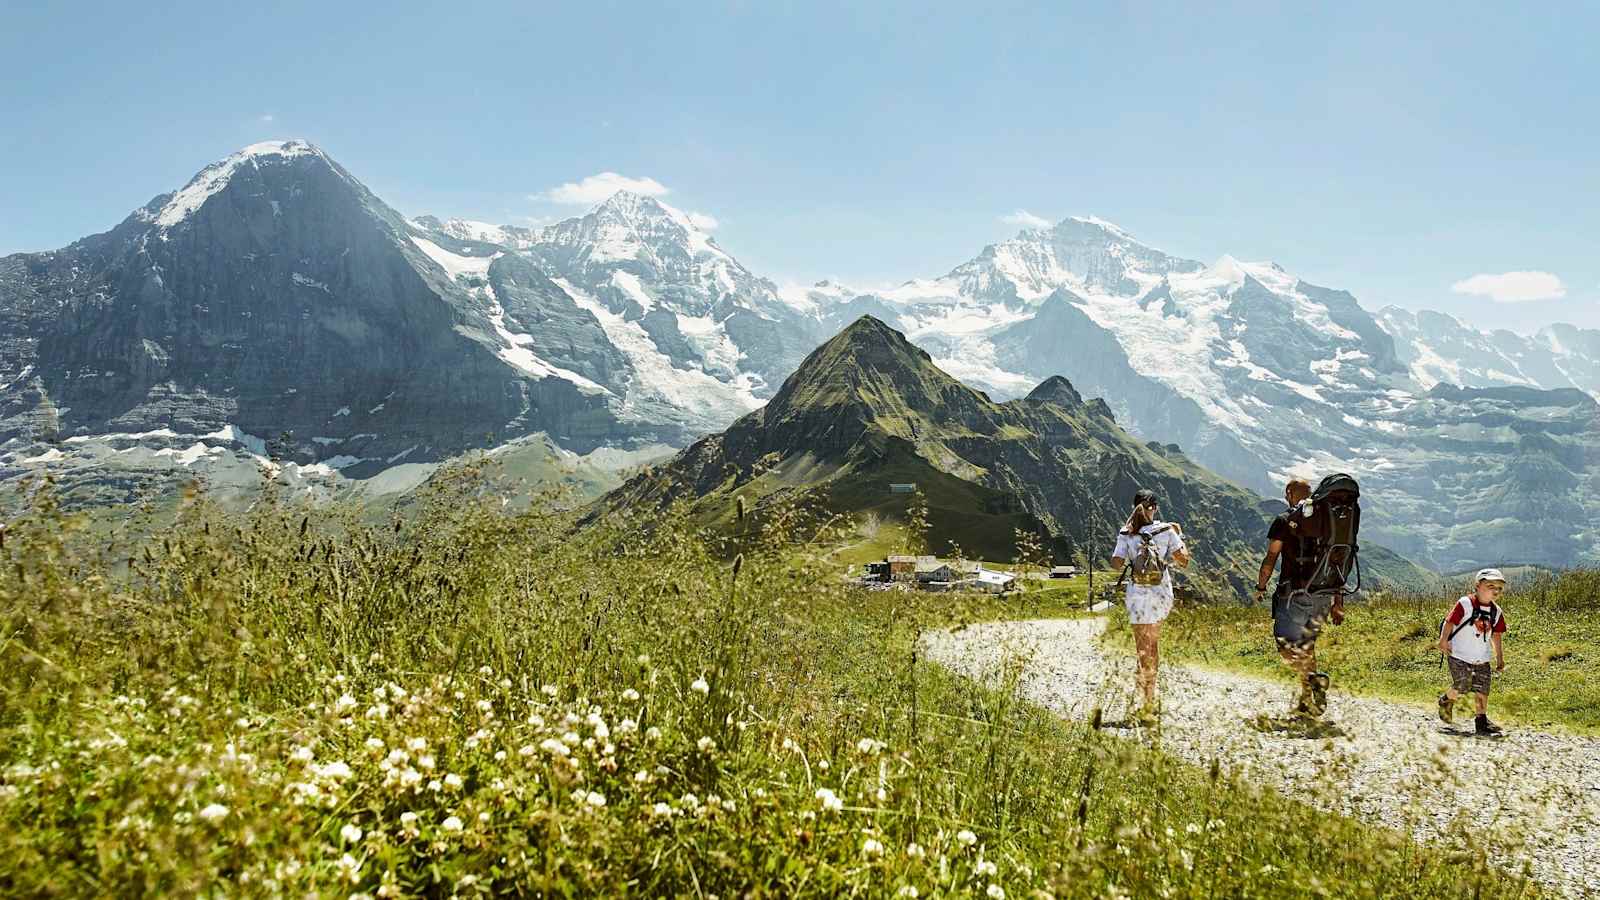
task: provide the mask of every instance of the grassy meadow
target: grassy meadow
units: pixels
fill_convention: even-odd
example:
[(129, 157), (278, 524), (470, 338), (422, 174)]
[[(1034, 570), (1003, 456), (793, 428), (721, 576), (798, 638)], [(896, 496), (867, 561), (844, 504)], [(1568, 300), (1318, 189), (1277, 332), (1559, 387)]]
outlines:
[(271, 495), (246, 514), (224, 514), (191, 496), (171, 528), (151, 539), (112, 539), (52, 507), (48, 493), (5, 530), (0, 556), (0, 889), (7, 896), (583, 896), (1379, 897), (1407, 893), (1482, 898), (1534, 895), (1518, 875), (1485, 868), (1483, 835), (1457, 835), (1443, 848), (1421, 848), (1403, 835), (1331, 816), (1080, 723), (1069, 723), (920, 661), (914, 639), (922, 628), (1048, 609), (1049, 591), (1008, 600), (853, 589), (792, 534), (799, 513), (770, 515), (723, 543), (689, 527), (682, 509), (651, 518), (617, 518), (575, 535), (571, 516), (540, 507), (511, 515), (470, 471), (434, 480), (408, 517), (373, 525), (351, 510), (306, 511)]
[[(1600, 734), (1600, 655), (1595, 652), (1595, 635), (1600, 633), (1600, 571), (1577, 570), (1558, 574), (1542, 573), (1513, 578), (1501, 603), (1509, 624), (1504, 643), (1507, 670), (1495, 677), (1490, 696), (1490, 718), (1526, 726), (1557, 727), (1584, 734)], [(1467, 588), (1459, 583), (1456, 590), (1429, 594), (1392, 595), (1368, 602), (1347, 604), (1345, 623), (1327, 627), (1318, 643), (1319, 667), (1333, 675), (1335, 690), (1384, 697), (1429, 707), (1450, 681), (1436, 646), (1440, 621)], [(1290, 681), (1294, 680), (1276, 652), (1271, 631), (1270, 608), (1263, 606), (1191, 606), (1177, 608), (1162, 631), (1162, 652), (1165, 659)], [(1131, 637), (1124, 631), (1109, 630), (1107, 639), (1131, 645)], [(1458, 715), (1470, 716), (1470, 698), (1463, 700)]]

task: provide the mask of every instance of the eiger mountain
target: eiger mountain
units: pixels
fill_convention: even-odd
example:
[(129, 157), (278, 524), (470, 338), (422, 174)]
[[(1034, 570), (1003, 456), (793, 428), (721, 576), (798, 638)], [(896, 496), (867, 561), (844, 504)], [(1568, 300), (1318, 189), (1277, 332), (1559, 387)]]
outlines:
[(812, 349), (865, 314), (898, 328), (948, 373), (1001, 399), (1022, 397), (1055, 374), (1106, 404), (1119, 425), (1142, 440), (1178, 445), (1197, 463), (1273, 498), (1288, 475), (1352, 470), (1368, 490), (1368, 536), (1445, 570), (1490, 561), (1560, 564), (1600, 560), (1600, 333), (1555, 325), (1530, 338), (1478, 332), (1443, 315), (1389, 309), (1371, 315), (1348, 293), (1309, 284), (1273, 264), (1191, 261), (1157, 251), (1103, 220), (1074, 218), (994, 244), (943, 276), (873, 293), (830, 282), (784, 290), (747, 269), (686, 215), (653, 199), (621, 192), (583, 215), (543, 229), (424, 216), (406, 220), (314, 145), (291, 141), (257, 144), (203, 169), (187, 186), (156, 198), (112, 229), (56, 251), (0, 257), (0, 481), (48, 469), (134, 493), (130, 467), (159, 482), (199, 474), (230, 479), (259, 467), (293, 480), (400, 479), (389, 472), (543, 432), (565, 453), (681, 447), (763, 406)]

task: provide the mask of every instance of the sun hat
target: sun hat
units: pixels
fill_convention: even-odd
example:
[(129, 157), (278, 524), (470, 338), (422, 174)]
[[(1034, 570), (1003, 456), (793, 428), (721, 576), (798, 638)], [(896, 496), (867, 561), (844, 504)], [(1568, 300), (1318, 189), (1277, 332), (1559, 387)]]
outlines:
[(1506, 579), (1499, 569), (1495, 568), (1485, 568), (1478, 571), (1475, 582), (1491, 581), (1505, 583)]

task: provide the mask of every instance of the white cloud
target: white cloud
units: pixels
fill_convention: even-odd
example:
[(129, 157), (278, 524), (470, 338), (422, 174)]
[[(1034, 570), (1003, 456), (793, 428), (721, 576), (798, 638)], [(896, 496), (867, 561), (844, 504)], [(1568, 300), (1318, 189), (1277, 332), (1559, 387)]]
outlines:
[(603, 202), (619, 191), (628, 191), (645, 196), (660, 197), (669, 193), (669, 189), (653, 178), (632, 178), (613, 172), (603, 172), (583, 178), (577, 182), (561, 184), (541, 194), (534, 195), (531, 199), (571, 205), (593, 205)]
[(688, 211), (686, 215), (692, 225), (703, 231), (712, 231), (718, 228), (720, 223), (716, 218), (708, 214), (692, 211)]
[(272, 124), (275, 120), (275, 115), (269, 113), (267, 114), (263, 114), (258, 117), (258, 121), (263, 124)]
[(1499, 274), (1481, 273), (1455, 283), (1450, 290), (1456, 293), (1471, 295), (1486, 296), (1499, 303), (1511, 303), (1560, 298), (1566, 296), (1566, 288), (1555, 274), (1539, 271), (1512, 271)]
[(1001, 217), (1001, 221), (1027, 228), (1043, 229), (1051, 227), (1052, 223), (1046, 219), (1019, 208), (1009, 215)]

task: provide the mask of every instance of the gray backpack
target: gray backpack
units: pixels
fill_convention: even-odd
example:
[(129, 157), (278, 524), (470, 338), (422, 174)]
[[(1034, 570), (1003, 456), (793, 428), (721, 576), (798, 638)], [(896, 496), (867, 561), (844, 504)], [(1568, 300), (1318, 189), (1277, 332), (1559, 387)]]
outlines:
[(1170, 564), (1154, 543), (1154, 537), (1172, 528), (1170, 523), (1151, 530), (1139, 532), (1140, 544), (1129, 563), (1133, 584), (1144, 586), (1154, 586), (1162, 584)]

